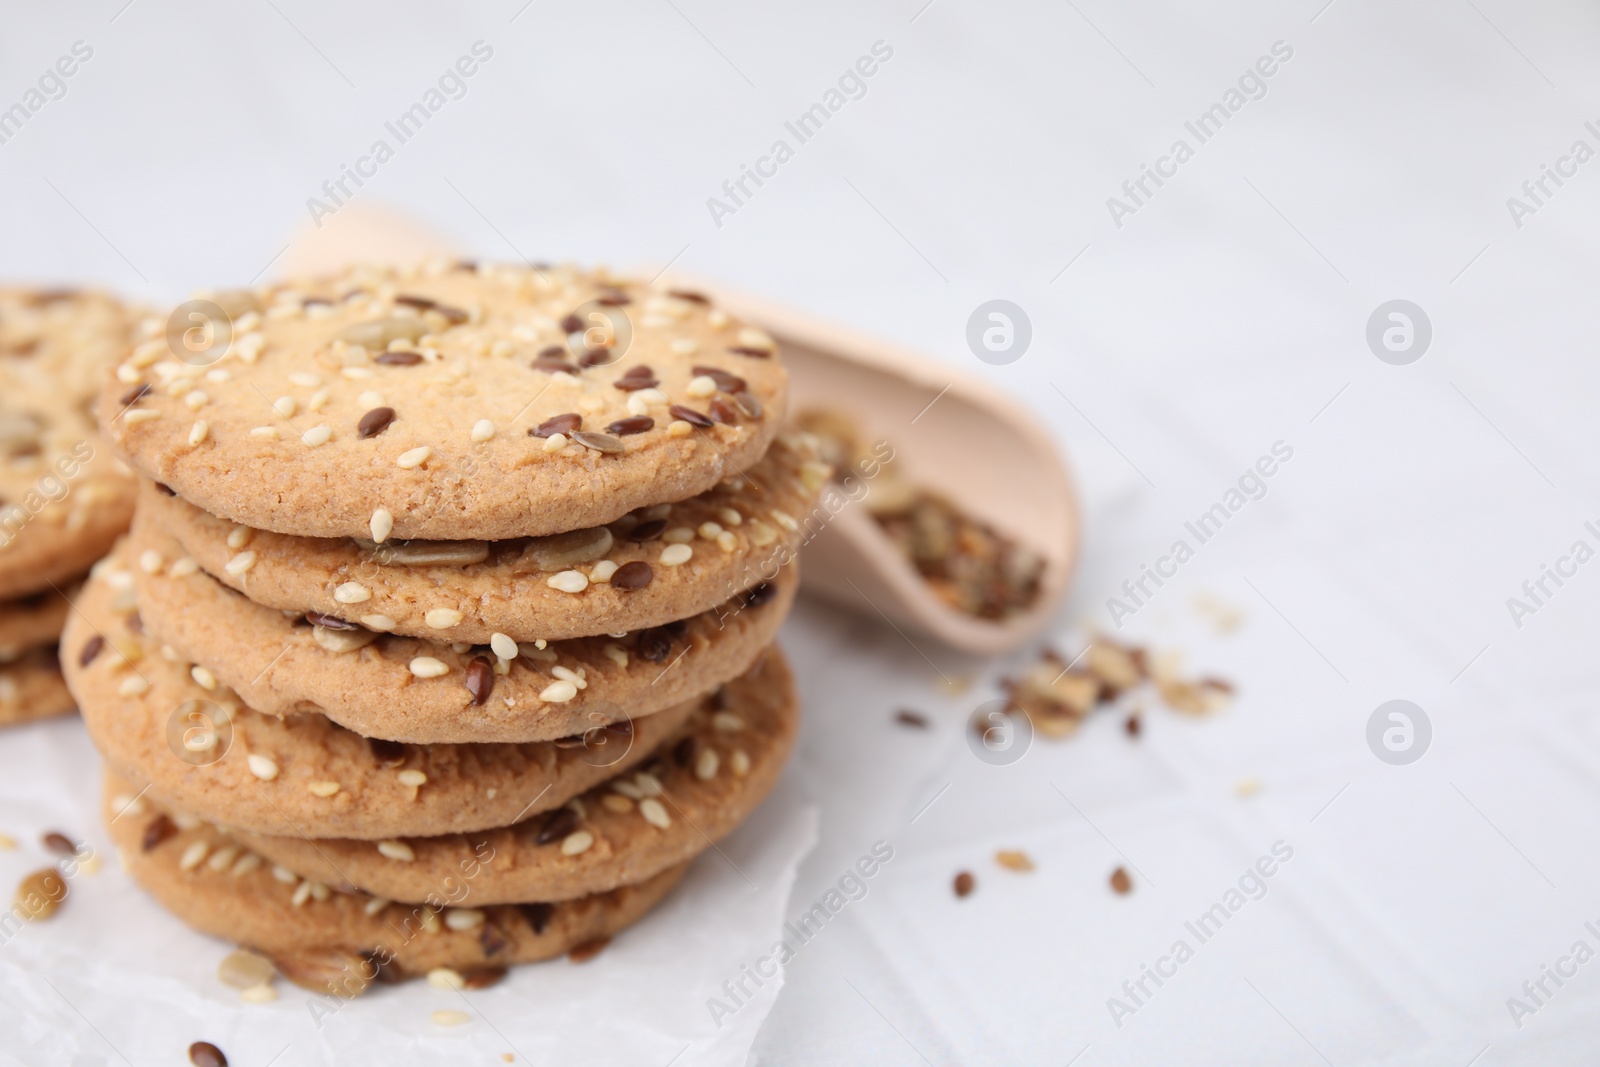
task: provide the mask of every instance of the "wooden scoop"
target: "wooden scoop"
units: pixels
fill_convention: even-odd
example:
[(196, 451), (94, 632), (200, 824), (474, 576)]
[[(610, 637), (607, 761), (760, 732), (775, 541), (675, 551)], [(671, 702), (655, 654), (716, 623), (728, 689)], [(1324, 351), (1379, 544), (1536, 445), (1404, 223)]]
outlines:
[[(821, 408), (852, 418), (867, 442), (885, 441), (895, 452), (890, 466), (899, 478), (941, 493), (961, 508), (1042, 557), (1039, 592), (1029, 608), (998, 622), (979, 618), (945, 604), (890, 540), (864, 502), (852, 502), (834, 515), (804, 547), (803, 588), (849, 609), (883, 619), (906, 634), (929, 635), (959, 650), (982, 655), (1006, 654), (1029, 641), (1053, 618), (1067, 590), (1079, 548), (1079, 515), (1074, 487), (1054, 440), (1028, 409), (978, 378), (913, 352), (708, 281), (672, 274), (670, 285), (704, 292), (735, 315), (768, 330), (779, 343), (792, 377), (791, 414)], [(283, 273), (294, 276), (333, 272), (353, 262), (398, 262), (430, 255), (458, 255), (458, 246), (398, 213), (357, 202), (295, 238), (282, 258)]]

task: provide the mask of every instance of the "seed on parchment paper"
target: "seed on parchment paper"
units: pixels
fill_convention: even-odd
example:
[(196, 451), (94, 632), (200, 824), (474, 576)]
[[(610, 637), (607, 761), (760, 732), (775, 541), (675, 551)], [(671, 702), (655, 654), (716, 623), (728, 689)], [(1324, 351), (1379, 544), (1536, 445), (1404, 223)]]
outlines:
[(243, 990), (270, 983), (276, 973), (271, 961), (264, 956), (246, 949), (239, 949), (228, 954), (219, 964), (217, 972), (218, 980), (228, 986)]
[(223, 1052), (215, 1045), (209, 1042), (197, 1041), (190, 1045), (188, 1051), (189, 1061), (196, 1067), (227, 1067), (228, 1061)]
[(67, 895), (67, 883), (57, 868), (52, 867), (34, 871), (23, 879), (17, 889), (14, 899), (13, 911), (24, 919), (35, 921), (47, 919), (55, 913)]
[(996, 861), (1000, 866), (1015, 872), (1023, 873), (1035, 870), (1035, 865), (1029, 856), (1021, 850), (998, 850), (995, 856)]
[(71, 855), (76, 853), (77, 847), (71, 839), (60, 832), (52, 831), (43, 835), (42, 842), (47, 849), (65, 855)]
[(1133, 885), (1131, 877), (1125, 868), (1119, 867), (1112, 872), (1109, 882), (1111, 887), (1118, 895), (1125, 895), (1131, 892)]
[(953, 884), (954, 892), (958, 898), (964, 898), (974, 890), (976, 883), (975, 877), (970, 872), (962, 871), (955, 876)]
[(907, 709), (901, 709), (896, 712), (895, 721), (902, 725), (925, 730), (930, 728), (930, 723), (926, 716), (918, 712)]
[(1136, 739), (1140, 736), (1142, 729), (1142, 722), (1139, 715), (1136, 713), (1128, 716), (1124, 723), (1124, 729), (1127, 735), (1131, 738)]

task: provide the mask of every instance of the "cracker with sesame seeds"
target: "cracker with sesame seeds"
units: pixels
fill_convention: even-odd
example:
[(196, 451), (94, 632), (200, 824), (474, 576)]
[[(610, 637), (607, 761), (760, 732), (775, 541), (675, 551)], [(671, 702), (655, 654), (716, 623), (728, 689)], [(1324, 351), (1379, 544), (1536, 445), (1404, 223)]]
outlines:
[[(798, 563), (789, 563), (768, 581), (690, 618), (613, 637), (605, 635), (548, 642), (513, 642), (504, 659), (494, 645), (458, 644), (380, 633), (336, 619), (264, 608), (198, 570), (179, 577), (136, 569), (132, 576), (144, 625), (152, 635), (235, 691), (250, 707), (273, 715), (318, 712), (363, 735), (411, 743), (554, 740), (608, 721), (646, 716), (708, 690), (743, 673), (773, 639), (798, 590)], [(179, 552), (171, 538), (148, 524), (142, 511), (118, 558), (136, 559), (149, 550), (174, 560)], [(362, 595), (359, 588), (344, 592), (351, 600)]]
[(482, 906), (528, 899), (564, 900), (643, 880), (695, 857), (742, 823), (775, 786), (795, 740), (799, 716), (792, 672), (775, 645), (751, 670), (703, 701), (689, 721), (648, 760), (577, 797), (567, 805), (498, 830), (406, 839), (403, 852), (385, 852), (369, 841), (319, 840), (288, 836), (235, 835), (247, 847), (306, 878), (321, 881), (347, 879), (360, 890), (391, 900), (420, 901), (487, 846), (496, 858), (472, 880), (472, 900)]
[(308, 988), (347, 997), (362, 993), (373, 983), (420, 977), (446, 967), (464, 976), (469, 986), (478, 975), (488, 982), (500, 967), (551, 959), (615, 935), (641, 919), (679, 883), (688, 864), (668, 868), (645, 880), (574, 900), (559, 902), (529, 901), (483, 908), (449, 908), (441, 897), (435, 906), (398, 904), (340, 887), (304, 880), (243, 849), (217, 829), (151, 803), (140, 815), (119, 817), (110, 798), (131, 791), (130, 784), (107, 771), (104, 782), (103, 818), (132, 878), (169, 911), (194, 929), (266, 954), (286, 978)]
[[(390, 633), (483, 645), (498, 633), (520, 642), (642, 630), (706, 611), (763, 580), (772, 562), (793, 557), (802, 539), (823, 520), (812, 518), (830, 470), (818, 463), (810, 435), (781, 434), (762, 460), (740, 476), (686, 501), (637, 509), (605, 527), (548, 536), (488, 542), (402, 542), (380, 524), (385, 541), (296, 537), (251, 529), (211, 515), (147, 481), (141, 487), (139, 514), (172, 535), (206, 572), (265, 607), (326, 615), (354, 623), (376, 618)], [(663, 552), (687, 532), (691, 559), (677, 567), (663, 563)], [(350, 603), (349, 583), (357, 585), (368, 595)]]
[(134, 342), (141, 328), (133, 311), (104, 294), (0, 288), (0, 599), (15, 598), (66, 583), (103, 555), (127, 526), (133, 507), (134, 482), (96, 431), (93, 410), (101, 382)]
[[(206, 511), (255, 528), (308, 537), (368, 537), (376, 512), (390, 516), (394, 538), (456, 540), (540, 536), (603, 525), (645, 505), (687, 499), (752, 466), (766, 452), (784, 415), (789, 383), (772, 339), (700, 301), (596, 272), (521, 266), (438, 264), (404, 269), (361, 267), (336, 275), (205, 297), (214, 328), (227, 334), (227, 349), (207, 352), (203, 388), (181, 396), (157, 387), (156, 374), (174, 358), (156, 346), (136, 347), (105, 387), (98, 408), (103, 428), (132, 466)], [(124, 396), (150, 386), (130, 404)]]
[[(110, 582), (91, 580), (63, 639), (68, 680), (83, 702), (85, 727), (111, 768), (151, 789), (151, 795), (211, 821), (263, 834), (306, 834), (370, 840), (491, 828), (546, 811), (639, 762), (683, 725), (700, 702), (689, 699), (659, 712), (561, 740), (522, 744), (407, 744), (364, 738), (319, 715), (273, 716), (254, 711), (230, 689), (203, 687), (185, 660), (164, 655), (151, 635), (129, 627), (134, 615), (117, 609)], [(143, 693), (125, 694), (121, 687), (130, 676), (150, 683)]]

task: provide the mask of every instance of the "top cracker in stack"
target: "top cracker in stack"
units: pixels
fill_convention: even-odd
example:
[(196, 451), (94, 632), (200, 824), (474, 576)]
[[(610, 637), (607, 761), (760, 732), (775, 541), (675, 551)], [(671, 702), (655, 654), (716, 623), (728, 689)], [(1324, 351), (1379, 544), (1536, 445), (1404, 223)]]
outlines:
[[(777, 438), (788, 380), (768, 335), (735, 322), (696, 293), (659, 292), (598, 273), (443, 264), (411, 272), (376, 270), (192, 302), (196, 314), (212, 316), (212, 349), (177, 359), (158, 340), (135, 349), (100, 402), (107, 433), (146, 481), (134, 538), (145, 563), (191, 557), (216, 583), (147, 584), (145, 618), (162, 639), (237, 690), (254, 708), (279, 714), (316, 708), (365, 735), (417, 743), (540, 740), (567, 735), (596, 721), (648, 713), (740, 674), (776, 628), (742, 621), (736, 597), (769, 580), (786, 602), (795, 583), (783, 573), (826, 472), (804, 439)], [(661, 666), (691, 644), (704, 647), (689, 668), (660, 680)], [(210, 363), (218, 330), (232, 334), (224, 357)], [(544, 673), (509, 670), (520, 658), (549, 665)], [(347, 656), (389, 634), (369, 655)], [(572, 672), (602, 675), (590, 686)]]

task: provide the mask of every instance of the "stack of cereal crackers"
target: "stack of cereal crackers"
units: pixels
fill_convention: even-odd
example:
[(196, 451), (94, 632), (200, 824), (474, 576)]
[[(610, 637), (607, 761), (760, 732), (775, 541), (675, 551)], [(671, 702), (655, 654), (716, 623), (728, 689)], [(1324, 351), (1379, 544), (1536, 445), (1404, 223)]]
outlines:
[(696, 856), (743, 821), (774, 786), (795, 739), (798, 711), (791, 672), (773, 641), (798, 586), (793, 556), (829, 473), (809, 435), (781, 433), (788, 379), (770, 336), (735, 321), (700, 295), (567, 268), (438, 262), (404, 270), (373, 268), (252, 290), (203, 294), (173, 314), (195, 326), (133, 345), (98, 400), (101, 427), (139, 479), (132, 531), (88, 580), (61, 646), (68, 682), (107, 765), (106, 819), (134, 879), (190, 926), (262, 952), (294, 982), (348, 996), (377, 981), (434, 973), (486, 985), (513, 963), (591, 953), (669, 894)]
[(114, 363), (125, 355), (138, 330), (132, 313), (112, 298), (98, 293), (0, 288), (0, 724), (19, 723), (71, 711), (73, 704), (58, 663), (57, 646), (76, 588), (91, 564), (104, 555), (127, 526), (134, 507), (134, 481), (98, 438), (92, 410), (102, 381)]

